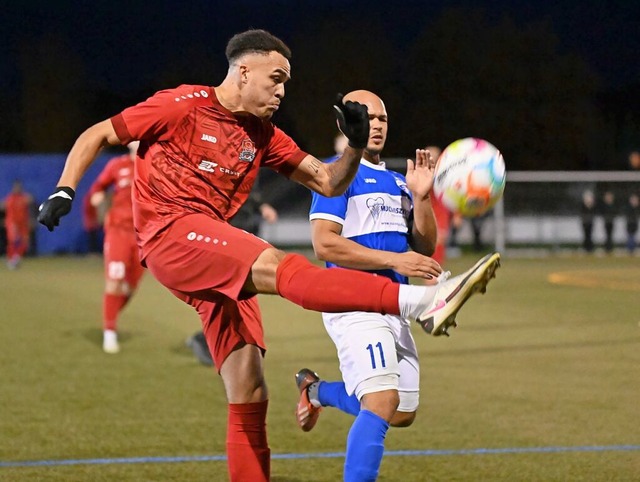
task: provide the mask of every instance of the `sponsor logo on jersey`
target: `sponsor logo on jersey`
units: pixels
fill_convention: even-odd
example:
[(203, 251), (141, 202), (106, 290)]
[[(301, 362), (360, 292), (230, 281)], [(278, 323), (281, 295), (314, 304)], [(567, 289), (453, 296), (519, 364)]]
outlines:
[(215, 167), (219, 166), (218, 165), (217, 163), (203, 159), (202, 159), (198, 167), (198, 169), (208, 172), (212, 173), (215, 172)]
[(366, 204), (370, 211), (374, 219), (377, 220), (380, 214), (381, 209), (384, 205), (384, 200), (380, 197), (376, 198), (367, 198)]
[(221, 166), (214, 162), (204, 159), (202, 159), (198, 167), (198, 169), (215, 174), (216, 170), (222, 174), (229, 175), (237, 177), (241, 177), (241, 172), (237, 171)]
[(232, 175), (233, 176), (238, 177), (242, 174), (238, 171), (236, 171), (223, 167), (219, 167), (219, 171), (224, 174)]
[(378, 183), (377, 182), (375, 178), (374, 178), (365, 178), (365, 183), (372, 184)]
[(406, 208), (386, 205), (382, 197), (375, 198), (367, 198), (366, 205), (370, 211), (373, 218), (376, 220), (378, 219), (381, 213), (389, 213), (393, 215), (402, 215), (403, 217), (407, 217), (408, 211)]
[(217, 137), (214, 136), (209, 134), (203, 133), (201, 139), (201, 140), (212, 143), (217, 143)]
[(242, 141), (241, 150), (239, 156), (239, 161), (250, 162), (254, 161), (256, 150), (255, 145), (251, 139), (247, 138)]

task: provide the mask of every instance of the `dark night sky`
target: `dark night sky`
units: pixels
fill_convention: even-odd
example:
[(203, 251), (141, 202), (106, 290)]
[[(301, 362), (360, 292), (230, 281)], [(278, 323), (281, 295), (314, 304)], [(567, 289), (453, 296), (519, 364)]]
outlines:
[[(403, 40), (415, 35), (444, 7), (458, 6), (480, 8), (497, 21), (506, 13), (520, 24), (544, 20), (551, 22), (564, 50), (574, 52), (584, 58), (601, 79), (603, 89), (622, 87), (640, 79), (640, 2), (588, 0), (581, 1), (559, 0), (552, 2), (539, 1), (531, 2), (499, 0), (485, 1), (373, 1), (325, 0), (303, 1), (236, 0), (223, 2), (199, 0), (167, 1), (124, 1), (118, 0), (89, 2), (61, 0), (34, 1), (24, 0), (4, 7), (0, 20), (0, 30), (8, 41), (0, 42), (0, 64), (4, 87), (19, 85), (17, 46), (26, 39), (42, 37), (48, 33), (63, 37), (83, 61), (89, 78), (95, 85), (116, 91), (137, 90), (162, 69), (168, 52), (179, 52), (180, 46), (194, 45), (215, 52), (223, 62), (224, 43), (232, 34), (250, 27), (266, 28), (287, 41), (304, 28), (308, 35), (313, 35), (313, 18), (331, 16), (363, 22), (370, 16), (382, 18), (386, 27), (385, 35), (390, 35), (400, 47)], [(211, 84), (218, 82), (224, 73), (212, 73)], [(293, 73), (295, 77), (295, 63), (308, 61), (296, 57), (294, 51)]]

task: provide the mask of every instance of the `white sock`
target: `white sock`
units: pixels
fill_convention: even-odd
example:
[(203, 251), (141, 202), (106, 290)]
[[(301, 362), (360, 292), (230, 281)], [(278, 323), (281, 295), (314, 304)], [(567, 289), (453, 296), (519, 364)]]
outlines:
[(432, 302), (438, 288), (438, 285), (425, 286), (409, 285), (402, 284), (399, 289), (399, 298), (400, 316), (406, 319), (415, 320)]

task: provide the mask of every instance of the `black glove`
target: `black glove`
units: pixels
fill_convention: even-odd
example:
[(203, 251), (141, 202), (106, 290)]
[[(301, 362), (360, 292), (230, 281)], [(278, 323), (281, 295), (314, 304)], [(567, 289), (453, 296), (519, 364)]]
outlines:
[(69, 187), (57, 187), (55, 192), (51, 195), (48, 198), (45, 202), (40, 205), (37, 221), (47, 227), (49, 231), (53, 231), (54, 227), (59, 225), (60, 218), (70, 212), (72, 205), (72, 201), (75, 196), (75, 191)]
[(343, 103), (343, 94), (338, 94), (336, 103), (334, 107), (340, 131), (347, 137), (349, 146), (356, 148), (364, 148), (367, 146), (369, 137), (369, 120), (367, 107), (357, 102), (347, 101)]

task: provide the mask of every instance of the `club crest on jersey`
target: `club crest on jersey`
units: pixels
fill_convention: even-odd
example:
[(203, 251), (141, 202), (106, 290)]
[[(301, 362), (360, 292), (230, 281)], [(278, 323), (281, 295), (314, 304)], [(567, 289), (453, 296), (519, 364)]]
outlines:
[(242, 141), (241, 150), (239, 156), (239, 161), (250, 162), (254, 161), (256, 150), (255, 145), (251, 139), (247, 138)]

